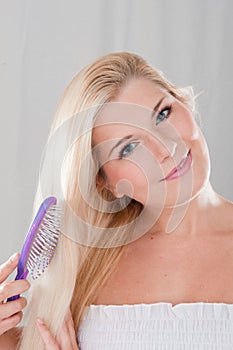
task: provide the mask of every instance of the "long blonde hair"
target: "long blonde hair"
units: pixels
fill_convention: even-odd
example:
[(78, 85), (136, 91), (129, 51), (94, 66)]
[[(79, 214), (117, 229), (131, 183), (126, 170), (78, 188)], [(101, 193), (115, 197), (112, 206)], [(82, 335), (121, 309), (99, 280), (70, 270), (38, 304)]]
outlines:
[[(32, 282), (30, 301), (26, 314), (25, 325), (20, 346), (20, 350), (37, 350), (44, 348), (35, 325), (35, 317), (42, 317), (55, 336), (69, 307), (72, 313), (76, 330), (78, 330), (86, 306), (92, 303), (119, 260), (123, 252), (124, 245), (119, 246), (112, 244), (108, 245), (108, 240), (115, 239), (120, 232), (121, 237), (128, 237), (131, 227), (125, 223), (134, 223), (134, 219), (139, 215), (143, 205), (133, 200), (121, 210), (116, 210), (112, 212), (105, 212), (106, 204), (113, 202), (119, 204), (113, 194), (96, 180), (96, 174), (102, 178), (104, 184), (104, 173), (98, 167), (98, 163), (94, 157), (87, 158), (92, 146), (92, 136), (91, 129), (95, 116), (103, 105), (113, 100), (130, 79), (145, 78), (164, 88), (175, 97), (194, 110), (194, 100), (191, 88), (178, 88), (170, 83), (162, 74), (150, 65), (141, 57), (135, 54), (127, 52), (116, 52), (101, 57), (80, 71), (69, 84), (60, 102), (50, 131), (49, 140), (59, 128), (71, 117), (75, 116), (75, 122), (70, 124), (69, 137), (75, 131), (78, 135), (78, 141), (72, 145), (72, 150), (64, 163), (63, 184), (66, 202), (75, 214), (81, 216), (82, 220), (75, 222), (70, 220), (69, 212), (65, 212), (62, 234), (53, 260), (48, 269), (41, 278)], [(89, 237), (101, 227), (104, 239), (100, 238), (101, 244), (82, 244), (78, 236)], [(43, 197), (39, 183), (35, 199), (34, 212), (35, 213)], [(94, 209), (86, 199), (93, 197), (93, 190), (99, 194), (95, 198)], [(114, 235), (110, 238), (106, 233), (110, 228), (114, 228)], [(73, 224), (72, 235), (66, 234)], [(85, 177), (80, 175), (81, 167)], [(88, 224), (79, 226), (81, 221)], [(82, 195), (84, 190), (86, 196)]]

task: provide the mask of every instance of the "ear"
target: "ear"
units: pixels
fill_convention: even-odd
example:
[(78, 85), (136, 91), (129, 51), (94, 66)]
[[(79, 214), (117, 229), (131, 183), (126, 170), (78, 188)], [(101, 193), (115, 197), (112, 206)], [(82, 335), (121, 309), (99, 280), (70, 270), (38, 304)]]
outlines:
[(120, 188), (119, 183), (117, 183), (116, 186), (110, 186), (112, 187), (108, 189), (113, 193), (116, 198), (122, 198), (124, 195), (125, 194), (121, 192), (123, 191), (119, 188), (119, 186)]
[(116, 188), (114, 188), (111, 190), (116, 198), (121, 198), (125, 195), (123, 193), (119, 193)]
[(98, 173), (96, 177), (96, 184), (99, 189), (104, 189), (102, 188), (106, 187), (106, 181), (103, 177), (102, 174)]

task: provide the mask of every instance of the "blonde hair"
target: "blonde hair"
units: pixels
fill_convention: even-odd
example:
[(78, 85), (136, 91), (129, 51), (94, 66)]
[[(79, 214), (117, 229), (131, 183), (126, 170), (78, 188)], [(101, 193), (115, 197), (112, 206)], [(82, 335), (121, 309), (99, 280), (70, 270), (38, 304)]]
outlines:
[[(98, 163), (94, 157), (85, 158), (92, 148), (91, 129), (95, 116), (103, 105), (113, 100), (131, 79), (145, 78), (164, 88), (175, 97), (187, 105), (194, 111), (194, 100), (191, 88), (178, 88), (170, 83), (162, 74), (146, 62), (143, 58), (136, 54), (127, 52), (116, 52), (101, 57), (80, 71), (69, 84), (60, 102), (52, 124), (49, 139), (59, 127), (71, 117), (76, 115), (75, 124), (70, 123), (69, 136), (75, 131), (80, 137), (72, 146), (72, 151), (66, 158), (63, 177), (65, 201), (75, 214), (79, 215), (87, 225), (81, 226), (70, 219), (68, 210), (64, 214), (63, 233), (68, 232), (71, 226), (75, 226), (72, 231), (83, 237), (89, 237), (100, 227), (104, 238), (97, 238), (94, 246), (81, 244), (79, 240), (75, 235), (61, 234), (55, 256), (47, 271), (42, 277), (32, 283), (30, 301), (27, 311), (22, 339), (19, 348), (23, 350), (37, 350), (45, 348), (36, 328), (35, 321), (36, 317), (42, 317), (55, 336), (68, 309), (71, 308), (76, 330), (78, 330), (86, 306), (92, 303), (119, 260), (123, 252), (124, 246), (115, 244), (114, 240), (120, 233), (121, 237), (127, 237), (134, 224), (134, 220), (140, 213), (143, 205), (133, 200), (121, 210), (105, 211), (107, 205), (113, 203), (119, 208), (119, 203), (110, 191), (96, 182), (96, 173), (103, 179), (105, 174), (98, 167)], [(43, 198), (39, 184), (35, 199), (34, 214)], [(94, 208), (86, 199), (91, 198), (96, 190), (98, 194), (95, 198)], [(106, 234), (110, 228), (114, 228), (115, 235), (111, 238)], [(80, 171), (84, 172), (86, 182), (80, 175)], [(112, 240), (109, 245), (107, 240)], [(85, 197), (81, 194), (85, 191)]]

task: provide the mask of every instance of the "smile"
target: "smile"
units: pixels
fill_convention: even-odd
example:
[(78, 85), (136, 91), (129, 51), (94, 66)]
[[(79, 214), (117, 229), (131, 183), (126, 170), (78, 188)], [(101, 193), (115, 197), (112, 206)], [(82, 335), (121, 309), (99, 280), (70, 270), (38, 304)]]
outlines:
[(161, 181), (168, 180), (172, 180), (184, 175), (190, 168), (192, 163), (192, 158), (190, 150), (189, 150), (185, 158), (183, 158), (179, 164), (173, 169), (171, 171), (166, 177), (160, 180)]

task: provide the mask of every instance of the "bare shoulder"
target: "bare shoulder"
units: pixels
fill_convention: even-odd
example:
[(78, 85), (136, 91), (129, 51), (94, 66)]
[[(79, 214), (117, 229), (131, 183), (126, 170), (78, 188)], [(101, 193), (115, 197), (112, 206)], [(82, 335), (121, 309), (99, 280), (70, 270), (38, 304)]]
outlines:
[(213, 225), (215, 225), (217, 229), (216, 231), (220, 233), (224, 233), (228, 236), (233, 234), (233, 202), (227, 199), (220, 196), (219, 196), (221, 200), (221, 205), (216, 209), (216, 213), (213, 214), (212, 221)]
[(226, 227), (226, 231), (231, 235), (233, 235), (233, 202), (226, 200), (226, 209), (225, 211), (226, 213), (223, 219), (224, 219)]
[(3, 350), (16, 350), (22, 333), (22, 327), (16, 327), (6, 332), (2, 335), (0, 337), (0, 349)]

